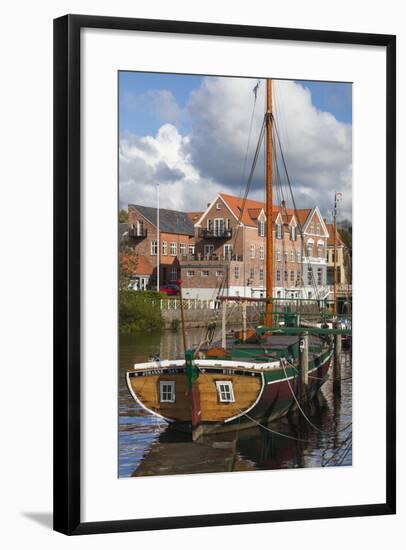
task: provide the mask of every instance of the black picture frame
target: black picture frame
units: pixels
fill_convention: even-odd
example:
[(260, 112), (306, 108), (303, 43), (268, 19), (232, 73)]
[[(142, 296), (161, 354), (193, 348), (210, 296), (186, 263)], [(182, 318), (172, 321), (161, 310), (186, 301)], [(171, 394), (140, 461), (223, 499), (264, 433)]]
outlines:
[[(209, 526), (394, 514), (396, 509), (396, 414), (395, 374), (396, 356), (396, 205), (395, 198), (396, 150), (396, 36), (372, 34), (192, 22), (75, 15), (68, 15), (54, 20), (54, 530), (71, 535)], [(386, 434), (386, 501), (378, 504), (363, 504), (347, 506), (185, 516), (81, 523), (80, 486), (80, 435), (81, 423), (80, 400), (80, 299), (80, 163), (80, 31), (84, 28), (94, 28), (250, 38), (374, 46), (381, 46), (386, 48), (386, 266)]]

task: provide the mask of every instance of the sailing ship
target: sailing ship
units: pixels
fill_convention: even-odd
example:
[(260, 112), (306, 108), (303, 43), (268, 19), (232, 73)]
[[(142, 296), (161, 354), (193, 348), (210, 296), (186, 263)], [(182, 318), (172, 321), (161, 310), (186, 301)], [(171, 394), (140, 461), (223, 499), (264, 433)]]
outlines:
[[(221, 342), (213, 342), (213, 326), (208, 328), (206, 339), (195, 349), (187, 347), (183, 318), (182, 295), (180, 295), (184, 352), (184, 358), (175, 360), (155, 359), (151, 361), (136, 364), (126, 374), (128, 388), (135, 401), (147, 412), (167, 422), (176, 429), (192, 433), (193, 441), (203, 434), (231, 431), (265, 424), (285, 415), (314, 397), (328, 377), (334, 344), (333, 334), (341, 331), (328, 328), (326, 324), (304, 323), (299, 312), (289, 309), (283, 313), (274, 311), (273, 284), (273, 226), (272, 222), (273, 144), (272, 81), (267, 79), (266, 92), (267, 105), (261, 132), (266, 136), (266, 219), (270, 221), (266, 225), (266, 296), (261, 299), (225, 296), (219, 288), (218, 300), (222, 303), (223, 321)], [(244, 305), (250, 301), (261, 301), (264, 309), (263, 324), (249, 330), (245, 326), (230, 339), (226, 337), (225, 314), (227, 303), (234, 301)]]

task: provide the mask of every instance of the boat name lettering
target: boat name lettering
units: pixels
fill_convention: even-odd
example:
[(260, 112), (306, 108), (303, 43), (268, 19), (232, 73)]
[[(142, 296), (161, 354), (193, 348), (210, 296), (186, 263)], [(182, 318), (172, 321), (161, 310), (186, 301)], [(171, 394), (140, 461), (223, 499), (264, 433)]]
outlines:
[(159, 374), (176, 374), (181, 371), (178, 370), (180, 369), (174, 368), (162, 368), (158, 369), (154, 369), (146, 370), (139, 374), (142, 374), (142, 376), (147, 376)]

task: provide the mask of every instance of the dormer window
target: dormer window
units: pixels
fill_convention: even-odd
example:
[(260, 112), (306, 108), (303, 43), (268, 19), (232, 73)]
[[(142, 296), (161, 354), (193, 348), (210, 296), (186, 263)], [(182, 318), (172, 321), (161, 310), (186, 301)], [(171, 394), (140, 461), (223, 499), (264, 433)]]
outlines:
[(276, 224), (276, 238), (278, 239), (282, 239), (282, 224), (278, 224), (280, 223)]
[(296, 239), (296, 228), (295, 226), (291, 226), (291, 230), (290, 237), (292, 241), (295, 241)]
[(317, 223), (317, 227), (316, 231), (317, 235), (320, 235), (320, 223)]
[(259, 236), (265, 236), (265, 222), (263, 220), (259, 220), (258, 223), (258, 230)]

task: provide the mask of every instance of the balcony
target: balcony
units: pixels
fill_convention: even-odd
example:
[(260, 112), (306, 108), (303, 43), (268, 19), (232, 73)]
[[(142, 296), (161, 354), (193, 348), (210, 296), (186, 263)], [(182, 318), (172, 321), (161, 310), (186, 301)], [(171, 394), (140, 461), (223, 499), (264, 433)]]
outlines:
[(243, 262), (243, 256), (236, 255), (230, 254), (231, 255), (203, 254), (193, 254), (195, 255), (182, 256), (180, 260), (181, 267), (201, 267), (204, 265), (213, 266), (217, 263), (219, 266), (224, 264), (224, 262), (230, 261), (234, 261)]
[(129, 237), (132, 238), (143, 238), (147, 237), (147, 229), (145, 228), (129, 228)]
[(199, 237), (207, 239), (230, 239), (232, 236), (232, 229), (222, 229), (217, 228), (213, 229), (199, 229)]

